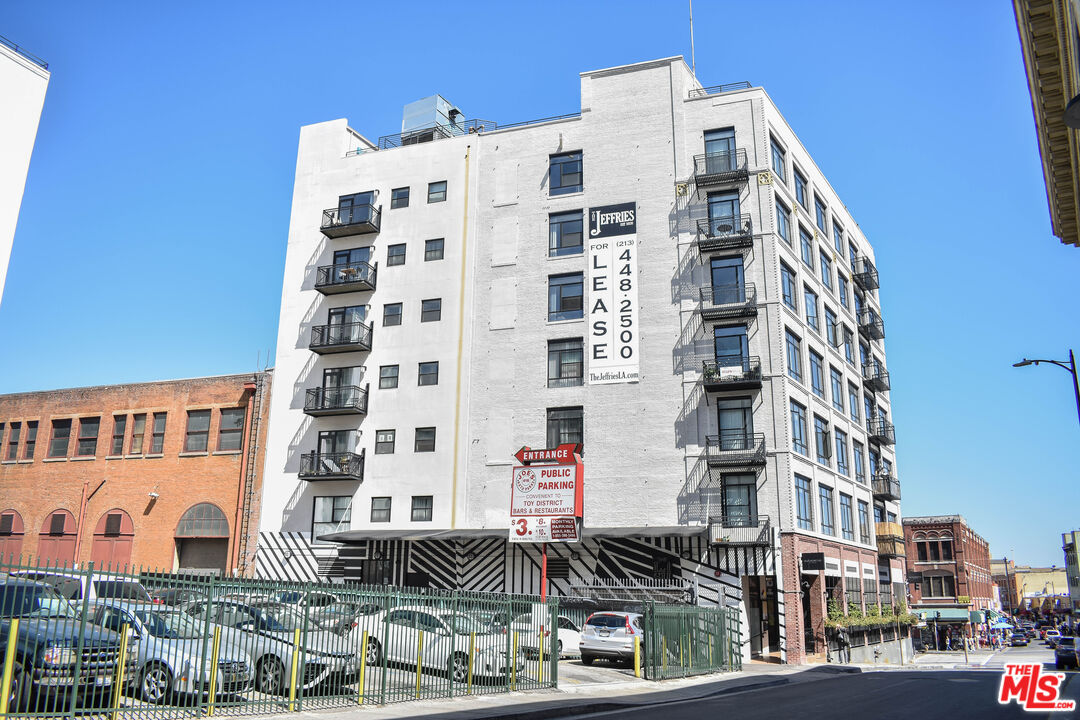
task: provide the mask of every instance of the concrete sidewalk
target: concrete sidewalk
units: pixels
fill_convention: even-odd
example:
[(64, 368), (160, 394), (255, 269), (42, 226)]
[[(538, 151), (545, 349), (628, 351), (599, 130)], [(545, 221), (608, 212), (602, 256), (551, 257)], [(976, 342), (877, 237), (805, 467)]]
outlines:
[(400, 703), (394, 705), (314, 710), (291, 714), (294, 718), (317, 718), (321, 720), (343, 720), (350, 719), (377, 720), (422, 717), (443, 720), (463, 720), (467, 718), (512, 718), (516, 720), (538, 720), (649, 705), (655, 705), (830, 678), (838, 674), (862, 672), (857, 667), (831, 665), (799, 666), (770, 664), (749, 664), (738, 672), (659, 682), (644, 680), (630, 676), (601, 683), (570, 685), (560, 682), (560, 689)]

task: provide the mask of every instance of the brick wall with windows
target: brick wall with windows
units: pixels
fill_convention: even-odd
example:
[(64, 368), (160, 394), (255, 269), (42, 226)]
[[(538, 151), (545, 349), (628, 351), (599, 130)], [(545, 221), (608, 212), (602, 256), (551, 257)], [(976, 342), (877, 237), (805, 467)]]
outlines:
[(980, 610), (993, 607), (994, 590), (990, 564), (990, 551), (987, 541), (970, 528), (962, 516), (904, 517), (903, 525), (906, 554), (907, 574), (913, 581), (907, 585), (914, 607), (966, 607), (971, 610)]

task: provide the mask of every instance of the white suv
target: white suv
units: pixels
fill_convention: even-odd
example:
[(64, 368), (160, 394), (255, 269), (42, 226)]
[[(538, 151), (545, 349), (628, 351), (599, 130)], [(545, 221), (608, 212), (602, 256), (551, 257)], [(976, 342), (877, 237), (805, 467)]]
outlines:
[(633, 662), (634, 654), (635, 637), (641, 637), (643, 633), (642, 614), (613, 611), (596, 612), (588, 618), (582, 630), (579, 645), (582, 664), (589, 665), (598, 658)]

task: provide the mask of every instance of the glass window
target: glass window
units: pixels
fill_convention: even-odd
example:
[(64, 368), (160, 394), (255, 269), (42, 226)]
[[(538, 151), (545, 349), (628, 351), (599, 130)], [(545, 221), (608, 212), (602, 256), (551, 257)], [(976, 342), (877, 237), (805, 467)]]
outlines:
[(854, 272), (856, 271), (856, 264), (858, 253), (856, 246), (849, 240), (848, 247), (848, 252), (850, 263), (851, 271)]
[(66, 457), (67, 455), (70, 438), (72, 422), (70, 419), (52, 421), (52, 436), (50, 442), (48, 456), (50, 458)]
[(404, 265), (406, 258), (406, 244), (402, 243), (403, 244), (395, 244), (387, 246), (387, 266), (393, 266)]
[(796, 196), (797, 200), (804, 208), (808, 208), (807, 191), (807, 184), (806, 180), (799, 170), (795, 168), (794, 173)]
[(96, 455), (96, 447), (100, 424), (100, 418), (81, 418), (79, 422), (79, 431), (76, 456), (81, 457), (92, 457)]
[(813, 247), (813, 237), (800, 225), (801, 256), (803, 261), (811, 270), (814, 268)]
[(412, 505), (411, 520), (415, 522), (418, 521), (431, 521), (433, 513), (433, 496), (412, 496)]
[(833, 228), (834, 246), (842, 261), (845, 254), (843, 234), (843, 229), (834, 219), (833, 224)]
[(852, 365), (855, 366), (853, 333), (845, 324), (843, 328), (844, 352), (846, 360)]
[(580, 254), (583, 250), (583, 214), (581, 210), (554, 214), (549, 215), (549, 256), (553, 257), (574, 254)]
[(579, 272), (569, 274), (549, 276), (549, 303), (548, 322), (571, 319), (578, 319), (583, 317), (583, 274)]
[(795, 274), (787, 265), (781, 262), (782, 295), (784, 303), (797, 313), (797, 306)]
[(724, 475), (722, 479), (723, 496), (722, 501), (723, 514), (726, 527), (736, 526), (751, 527), (757, 524), (757, 496), (756, 479), (754, 475)]
[(865, 485), (866, 481), (864, 458), (864, 449), (862, 444), (858, 441), (853, 441), (853, 451), (855, 475), (857, 481)]
[(793, 450), (801, 455), (808, 456), (806, 408), (793, 400), (790, 403), (790, 408), (792, 419)]
[(791, 244), (790, 231), (790, 212), (781, 202), (777, 201), (777, 231), (779, 236), (789, 245)]
[(795, 479), (797, 521), (799, 529), (813, 530), (812, 496), (811, 493), (811, 481), (807, 478), (800, 475), (796, 474)]
[(818, 313), (818, 296), (808, 287), (804, 286), (804, 301), (807, 325), (816, 332), (820, 332)]
[(447, 183), (444, 179), (444, 181), (431, 182), (428, 186), (428, 203), (436, 203), (446, 201)]
[[(110, 454), (116, 456), (122, 455), (126, 435), (127, 415), (118, 415), (114, 417), (114, 427)], [(15, 459), (12, 456), (8, 459)]]
[(565, 408), (548, 408), (547, 413), (547, 447), (553, 448), (565, 443), (572, 443), (576, 444), (583, 443), (583, 407), (567, 407)]
[(391, 209), (407, 207), (409, 204), (410, 188), (407, 187), (392, 189), (391, 200)]
[(827, 236), (827, 216), (825, 204), (820, 198), (815, 196), (815, 218), (817, 226)]
[(838, 271), (837, 274), (837, 290), (839, 297), (841, 306), (845, 308), (849, 308), (848, 293), (848, 281), (846, 277)]
[(553, 340), (548, 342), (548, 388), (565, 387), (583, 385), (583, 342), (581, 338), (564, 340)]
[(852, 497), (840, 492), (841, 525), (842, 537), (846, 540), (854, 540), (854, 522), (853, 514)]
[(153, 421), (150, 453), (157, 454), (163, 451), (164, 436), (166, 427), (167, 413), (162, 412), (153, 414)]
[(820, 274), (822, 282), (826, 288), (832, 290), (832, 269), (831, 260), (827, 252), (821, 251), (819, 255), (820, 263)]
[(830, 372), (832, 403), (836, 410), (843, 413), (844, 409), (844, 402), (843, 379), (842, 373), (837, 368), (830, 366)]
[(786, 339), (788, 374), (792, 379), (801, 382), (802, 378), (801, 359), (801, 339), (789, 330), (786, 330)]
[(312, 539), (316, 540), (322, 535), (348, 530), (350, 528), (352, 496), (316, 496), (314, 500), (314, 506), (312, 530)]
[(848, 438), (845, 432), (837, 428), (834, 433), (835, 435), (835, 441), (837, 464), (837, 471), (844, 476), (850, 476), (850, 469), (848, 463)]
[(826, 305), (824, 311), (824, 315), (826, 330), (826, 337), (830, 346), (834, 347), (838, 347), (840, 343), (838, 323), (836, 314)]
[(814, 420), (815, 434), (816, 454), (817, 462), (826, 465), (830, 465), (831, 449), (828, 422), (822, 417), (815, 415)]
[(196, 410), (187, 412), (187, 426), (184, 445), (184, 452), (206, 452), (208, 448), (208, 442), (211, 410)]
[(396, 437), (396, 431), (392, 429), (387, 430), (376, 430), (375, 454), (394, 454)]
[(858, 387), (854, 384), (849, 383), (848, 387), (849, 413), (852, 420), (857, 423), (859, 422), (859, 392)]
[(431, 239), (425, 241), (425, 261), (429, 261), (442, 260), (444, 257), (444, 239)]
[(869, 514), (868, 503), (860, 500), (858, 503), (859, 529), (860, 533), (860, 542), (868, 545), (871, 541), (871, 531)]
[(441, 298), (423, 300), (422, 305), (421, 322), (432, 322), (441, 320)]
[(817, 395), (823, 399), (825, 398), (823, 364), (823, 357), (811, 349), (809, 353), (810, 359), (810, 370), (812, 391)]
[(859, 346), (860, 362), (860, 367), (865, 367), (868, 365), (870, 356), (868, 346), (864, 343), (860, 342)]
[(242, 449), (243, 432), (246, 416), (246, 408), (230, 408), (221, 410), (217, 451), (235, 451)]
[(824, 534), (835, 535), (835, 530), (833, 512), (833, 490), (825, 486), (819, 486), (819, 492), (821, 516), (821, 529)]
[(390, 389), (398, 387), (399, 369), (399, 365), (393, 365), (380, 366), (379, 389)]
[(8, 442), (8, 446), (6, 459), (12, 461), (17, 459), (17, 455), (21, 429), (21, 423), (17, 422), (10, 423)]
[(371, 503), (371, 509), (370, 520), (372, 523), (381, 522), (390, 522), (391, 516), (391, 497), (373, 497)]
[(415, 433), (414, 452), (435, 452), (436, 427), (425, 427), (423, 428), (416, 428)]
[(402, 303), (384, 304), (383, 326), (396, 326), (401, 324), (402, 318)]
[(425, 362), (419, 363), (418, 378), (418, 385), (422, 386), (429, 385), (437, 385), (439, 374), (439, 363), (436, 361), (432, 362)]
[(582, 152), (568, 153), (550, 156), (549, 181), (550, 195), (558, 195), (583, 191), (583, 169)]
[(130, 454), (135, 455), (143, 454), (143, 448), (146, 420), (145, 414), (135, 414), (133, 417), (133, 427), (130, 450)]
[(36, 447), (36, 438), (38, 426), (38, 421), (27, 421), (27, 433), (26, 442), (24, 446), (23, 459), (33, 460)]
[(785, 152), (775, 139), (770, 137), (770, 146), (772, 169), (773, 171), (781, 181), (786, 183), (786, 165)]

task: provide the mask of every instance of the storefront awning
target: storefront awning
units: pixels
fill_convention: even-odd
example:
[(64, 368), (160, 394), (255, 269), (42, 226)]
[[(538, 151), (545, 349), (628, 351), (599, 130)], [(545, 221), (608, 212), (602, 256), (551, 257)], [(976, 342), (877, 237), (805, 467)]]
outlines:
[(962, 608), (934, 608), (930, 609), (917, 609), (915, 613), (928, 622), (936, 621), (941, 622), (966, 623), (972, 621), (971, 613), (966, 609)]
[[(509, 538), (509, 528), (459, 528), (457, 529), (359, 529), (321, 535), (318, 540), (342, 543), (346, 544), (372, 540), (390, 541), (395, 540), (420, 541), (427, 540), (464, 540), (486, 538)], [(583, 528), (583, 538), (663, 537), (668, 536), (694, 537), (705, 534), (708, 527), (700, 526), (649, 526), (643, 527)]]

